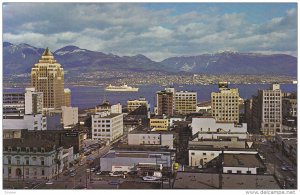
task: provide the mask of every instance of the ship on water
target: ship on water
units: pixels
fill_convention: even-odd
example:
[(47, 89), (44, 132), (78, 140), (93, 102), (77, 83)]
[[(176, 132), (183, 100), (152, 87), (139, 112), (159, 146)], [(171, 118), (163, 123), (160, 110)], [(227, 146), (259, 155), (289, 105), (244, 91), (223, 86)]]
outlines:
[(111, 85), (108, 85), (105, 89), (106, 91), (110, 91), (123, 92), (136, 92), (140, 89), (139, 88), (135, 88), (127, 85), (126, 84), (119, 86), (114, 86), (110, 84)]

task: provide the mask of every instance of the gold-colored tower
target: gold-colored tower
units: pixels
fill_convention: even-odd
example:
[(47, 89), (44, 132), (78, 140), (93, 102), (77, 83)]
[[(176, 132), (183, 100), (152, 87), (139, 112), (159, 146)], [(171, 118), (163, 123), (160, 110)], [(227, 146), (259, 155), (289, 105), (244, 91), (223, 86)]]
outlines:
[(60, 64), (55, 60), (53, 55), (47, 47), (42, 55), (40, 60), (36, 63), (32, 69), (31, 76), (31, 85), (39, 92), (43, 92), (43, 107), (47, 109), (52, 108), (57, 109), (61, 109), (65, 102), (64, 95), (64, 71)]

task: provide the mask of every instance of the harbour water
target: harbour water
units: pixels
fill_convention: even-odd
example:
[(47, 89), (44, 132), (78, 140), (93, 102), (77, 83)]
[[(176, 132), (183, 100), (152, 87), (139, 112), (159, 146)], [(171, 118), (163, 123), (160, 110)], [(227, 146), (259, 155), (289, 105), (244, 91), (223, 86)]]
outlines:
[[(104, 90), (104, 86), (64, 86), (71, 89), (72, 99), (72, 106), (79, 107), (79, 109), (92, 108), (96, 105), (101, 104), (104, 100), (108, 100), (110, 103), (114, 104), (119, 102), (123, 105), (126, 105), (128, 100), (138, 99), (140, 97), (145, 97), (150, 103), (152, 109), (155, 104), (155, 93), (160, 90), (164, 90), (167, 86), (151, 85), (144, 85), (140, 86), (133, 86), (135, 87), (139, 87), (139, 92), (109, 92)], [(174, 85), (176, 91), (196, 91), (198, 96), (198, 102), (210, 100), (210, 92), (218, 92), (218, 85)], [(257, 95), (257, 89), (268, 89), (270, 86), (270, 84), (230, 84), (229, 87), (232, 88), (238, 88), (240, 95), (243, 99), (251, 98), (253, 95)], [(281, 88), (283, 92), (297, 92), (297, 84), (281, 84)], [(3, 88), (4, 92), (22, 92), (25, 90), (22, 88)]]

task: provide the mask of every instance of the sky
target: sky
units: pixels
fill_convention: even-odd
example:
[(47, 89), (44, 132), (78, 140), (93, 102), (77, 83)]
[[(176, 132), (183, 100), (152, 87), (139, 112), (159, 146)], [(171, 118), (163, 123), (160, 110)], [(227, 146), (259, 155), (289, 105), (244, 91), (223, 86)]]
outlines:
[(222, 51), (255, 52), (268, 54), (281, 53), (297, 56), (297, 3), (291, 3), (4, 3), (2, 11), (3, 15), (3, 40), (16, 44), (24, 43), (43, 48), (48, 47), (53, 51), (68, 45), (74, 45), (81, 48), (124, 56), (142, 54), (156, 61), (160, 61), (169, 57), (180, 56), (191, 56), (206, 53), (213, 53)]

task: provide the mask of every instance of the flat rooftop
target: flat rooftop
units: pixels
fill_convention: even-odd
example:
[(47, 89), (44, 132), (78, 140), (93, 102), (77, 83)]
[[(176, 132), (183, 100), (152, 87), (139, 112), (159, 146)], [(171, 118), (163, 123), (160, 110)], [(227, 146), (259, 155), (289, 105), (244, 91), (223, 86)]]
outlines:
[(122, 115), (122, 113), (113, 113), (111, 114), (106, 116), (100, 117), (98, 118), (113, 118), (117, 116)]
[(224, 159), (224, 163), (223, 166), (226, 167), (257, 167), (264, 168), (263, 162), (259, 159), (258, 160), (258, 155), (254, 154), (231, 154), (225, 153), (223, 159)]
[(174, 132), (170, 131), (166, 131), (164, 130), (160, 131), (156, 130), (152, 131), (153, 128), (148, 127), (144, 126), (140, 126), (138, 127), (128, 133), (131, 134), (174, 134)]
[(277, 181), (273, 175), (254, 175), (232, 174), (221, 174), (221, 175), (214, 173), (210, 173), (188, 172), (178, 172), (175, 179), (173, 188), (176, 189), (281, 189)]

